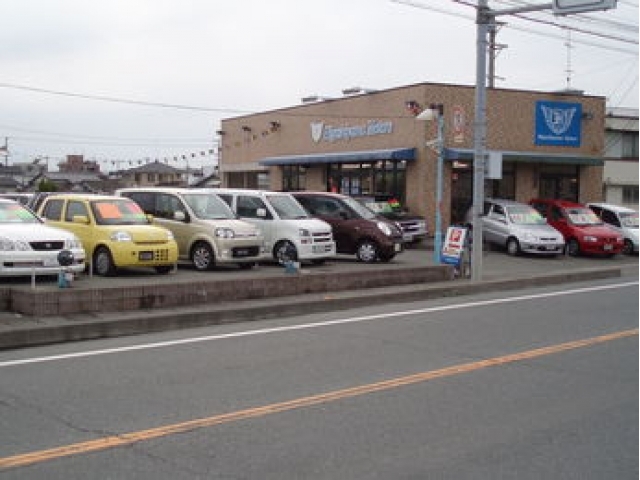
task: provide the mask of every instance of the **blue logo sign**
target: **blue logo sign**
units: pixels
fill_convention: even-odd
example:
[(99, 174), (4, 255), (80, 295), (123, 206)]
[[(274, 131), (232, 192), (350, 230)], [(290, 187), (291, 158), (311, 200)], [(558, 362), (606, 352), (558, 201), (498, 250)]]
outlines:
[(582, 105), (578, 103), (566, 103), (560, 102), (536, 101), (535, 124), (535, 145), (545, 145), (560, 146), (579, 147), (581, 143), (581, 127)]

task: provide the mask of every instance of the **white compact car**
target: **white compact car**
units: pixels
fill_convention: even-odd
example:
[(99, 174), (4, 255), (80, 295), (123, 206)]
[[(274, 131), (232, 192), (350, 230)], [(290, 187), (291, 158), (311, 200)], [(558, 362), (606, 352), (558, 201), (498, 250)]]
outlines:
[(35, 275), (57, 275), (61, 270), (62, 266), (59, 262), (59, 255), (61, 251), (70, 251), (72, 256), (72, 264), (64, 267), (69, 271), (80, 274), (85, 268), (85, 252), (79, 239), (73, 234), (64, 230), (46, 225), (39, 217), (16, 201), (4, 199), (0, 199), (0, 277)]
[(618, 231), (624, 238), (624, 246), (622, 252), (628, 255), (639, 252), (639, 216), (637, 211), (626, 207), (603, 203), (588, 203), (587, 205), (604, 223)]

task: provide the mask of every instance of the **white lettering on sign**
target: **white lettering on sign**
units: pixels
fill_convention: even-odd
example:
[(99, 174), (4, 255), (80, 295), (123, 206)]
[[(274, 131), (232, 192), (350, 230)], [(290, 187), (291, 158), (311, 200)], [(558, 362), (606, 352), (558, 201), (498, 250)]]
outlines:
[(343, 140), (349, 141), (354, 138), (378, 135), (393, 133), (393, 122), (389, 121), (381, 121), (373, 120), (361, 125), (347, 126), (338, 127), (330, 125), (326, 125), (322, 122), (315, 122), (310, 124), (311, 136), (314, 142), (326, 141), (333, 142)]

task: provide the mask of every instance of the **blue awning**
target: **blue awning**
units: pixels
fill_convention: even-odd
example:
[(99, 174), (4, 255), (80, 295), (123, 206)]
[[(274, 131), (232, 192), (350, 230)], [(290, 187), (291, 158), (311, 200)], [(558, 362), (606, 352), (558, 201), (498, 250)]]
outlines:
[[(560, 154), (533, 152), (499, 151), (503, 156), (503, 161), (507, 161), (527, 163), (539, 163), (565, 165), (573, 165), (604, 166), (604, 161), (602, 158), (567, 154)], [(445, 160), (456, 161), (472, 160), (474, 155), (474, 149), (463, 149), (445, 148), (444, 156)]]
[(350, 163), (373, 162), (384, 160), (403, 160), (408, 161), (415, 160), (415, 148), (401, 148), (397, 149), (388, 149), (361, 151), (340, 152), (282, 156), (263, 158), (258, 163), (263, 166), (296, 165), (325, 164), (332, 163)]

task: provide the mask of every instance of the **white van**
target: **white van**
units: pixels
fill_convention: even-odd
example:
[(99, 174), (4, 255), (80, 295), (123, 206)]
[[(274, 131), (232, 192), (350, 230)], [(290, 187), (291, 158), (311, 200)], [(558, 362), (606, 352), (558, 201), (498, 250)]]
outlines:
[(624, 238), (623, 254), (629, 254), (638, 253), (639, 247), (639, 219), (638, 212), (632, 209), (616, 205), (601, 203), (587, 203), (587, 206), (605, 223), (620, 233)]
[(171, 231), (178, 245), (180, 259), (190, 261), (197, 271), (211, 270), (216, 264), (236, 264), (242, 268), (249, 268), (267, 257), (262, 232), (252, 224), (239, 220), (226, 203), (211, 192), (182, 188), (160, 187), (133, 187), (116, 190), (116, 195), (130, 198), (138, 204), (146, 214), (153, 216), (154, 223)]
[(259, 227), (264, 235), (266, 249), (278, 262), (282, 263), (288, 260), (297, 261), (308, 261), (319, 264), (336, 255), (336, 247), (331, 226), (326, 222), (311, 217), (290, 193), (259, 190), (216, 188), (202, 190), (214, 192), (229, 204), (238, 217)]

